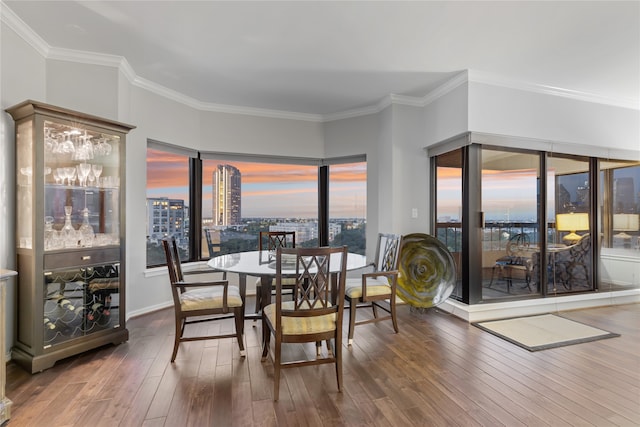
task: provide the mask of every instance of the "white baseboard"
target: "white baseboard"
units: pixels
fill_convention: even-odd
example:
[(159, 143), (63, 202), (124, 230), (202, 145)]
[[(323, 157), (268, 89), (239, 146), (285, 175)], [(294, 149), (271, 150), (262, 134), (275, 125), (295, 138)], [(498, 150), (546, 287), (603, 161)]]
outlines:
[(572, 295), (494, 303), (467, 305), (452, 299), (445, 300), (438, 308), (471, 323), (482, 321), (548, 313), (551, 312), (572, 310), (605, 306), (627, 304), (640, 302), (640, 289), (631, 289), (629, 290)]

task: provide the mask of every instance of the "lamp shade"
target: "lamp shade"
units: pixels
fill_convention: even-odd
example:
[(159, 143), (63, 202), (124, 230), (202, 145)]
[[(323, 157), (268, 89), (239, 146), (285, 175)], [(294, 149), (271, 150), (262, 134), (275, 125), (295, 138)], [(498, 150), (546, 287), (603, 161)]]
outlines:
[(570, 213), (566, 214), (556, 214), (556, 226), (557, 230), (562, 231), (568, 231), (572, 232), (589, 229), (589, 217), (587, 213)]
[(616, 231), (638, 231), (640, 228), (640, 218), (638, 214), (613, 214), (613, 229)]
[(569, 234), (565, 235), (563, 239), (573, 244), (582, 238), (580, 235), (576, 234), (576, 231), (585, 230), (589, 230), (589, 217), (587, 213), (567, 213), (565, 214), (556, 214), (556, 229), (559, 231), (569, 231)]

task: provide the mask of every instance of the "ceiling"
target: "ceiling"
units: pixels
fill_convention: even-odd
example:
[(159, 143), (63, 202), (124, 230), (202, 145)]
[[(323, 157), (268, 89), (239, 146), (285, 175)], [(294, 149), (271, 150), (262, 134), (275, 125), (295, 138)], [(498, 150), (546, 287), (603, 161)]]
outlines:
[(292, 1), (284, 2), (262, 1), (3, 1), (2, 7), (7, 7), (51, 47), (125, 57), (137, 78), (203, 103), (327, 116), (374, 105), (393, 94), (420, 98), (465, 70), (473, 70), (532, 87), (547, 87), (636, 108), (640, 105), (640, 1), (615, 2), (541, 1), (532, 2), (430, 1)]

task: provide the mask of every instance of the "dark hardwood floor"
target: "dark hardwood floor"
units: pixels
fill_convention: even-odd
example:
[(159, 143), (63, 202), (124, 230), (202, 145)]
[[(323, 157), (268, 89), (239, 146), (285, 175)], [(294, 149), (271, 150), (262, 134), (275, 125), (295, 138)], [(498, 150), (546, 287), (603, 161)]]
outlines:
[[(337, 393), (333, 364), (284, 370), (279, 402), (272, 402), (273, 370), (271, 362), (260, 362), (260, 323), (246, 322), (247, 359), (241, 359), (236, 343), (231, 339), (184, 343), (174, 364), (169, 363), (173, 341), (173, 312), (167, 309), (130, 320), (130, 341), (117, 346), (109, 346), (58, 362), (53, 368), (32, 376), (10, 362), (7, 368), (7, 396), (15, 402), (9, 426), (331, 426), (343, 425), (354, 426), (640, 426), (640, 305), (635, 304), (565, 312), (560, 315), (597, 327), (619, 333), (620, 337), (531, 353), (434, 308), (424, 315), (413, 315), (405, 305), (399, 308), (400, 334), (394, 334), (389, 322), (358, 326), (353, 348), (344, 347), (344, 392)], [(232, 320), (224, 320), (221, 326), (202, 324), (193, 327), (232, 329)], [(308, 354), (315, 354), (313, 346), (303, 349)], [(292, 357), (300, 350), (289, 349)]]

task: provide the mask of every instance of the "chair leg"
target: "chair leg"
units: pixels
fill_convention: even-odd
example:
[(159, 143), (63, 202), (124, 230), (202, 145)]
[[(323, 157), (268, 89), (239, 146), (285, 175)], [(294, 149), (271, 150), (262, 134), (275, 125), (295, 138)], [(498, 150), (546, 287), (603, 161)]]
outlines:
[(390, 312), (393, 326), (395, 333), (398, 333), (399, 331), (397, 323), (396, 312), (396, 306), (395, 295), (392, 295), (389, 301), (390, 305)]
[(171, 363), (173, 363), (174, 362), (177, 355), (179, 345), (182, 334), (184, 330), (184, 319), (175, 318), (175, 335), (174, 346), (172, 355), (171, 359)]
[(269, 351), (270, 343), (270, 338), (271, 334), (268, 330), (265, 335), (265, 333), (263, 333), (263, 342), (262, 361), (265, 361)]
[(335, 360), (335, 365), (338, 391), (341, 392), (342, 390), (342, 384), (343, 380), (342, 375), (342, 346), (338, 344), (338, 340), (336, 339), (334, 348)]
[(246, 355), (244, 348), (243, 334), (244, 330), (244, 307), (234, 307), (234, 313), (236, 333), (236, 337), (238, 341), (239, 348), (241, 357), (245, 357)]
[(256, 285), (256, 289), (255, 308), (255, 313), (259, 313), (261, 305), (261, 285)]
[(491, 288), (492, 285), (494, 280), (495, 275), (495, 271), (497, 266), (494, 265), (494, 267), (492, 269), (491, 279), (489, 284), (488, 287), (489, 288)]
[(349, 321), (348, 342), (348, 346), (351, 346), (353, 342), (354, 333), (356, 316), (357, 302), (356, 300), (352, 299), (350, 300)]
[(279, 400), (279, 386), (281, 370), (281, 344), (278, 338), (276, 338), (275, 352), (274, 357), (274, 401)]

